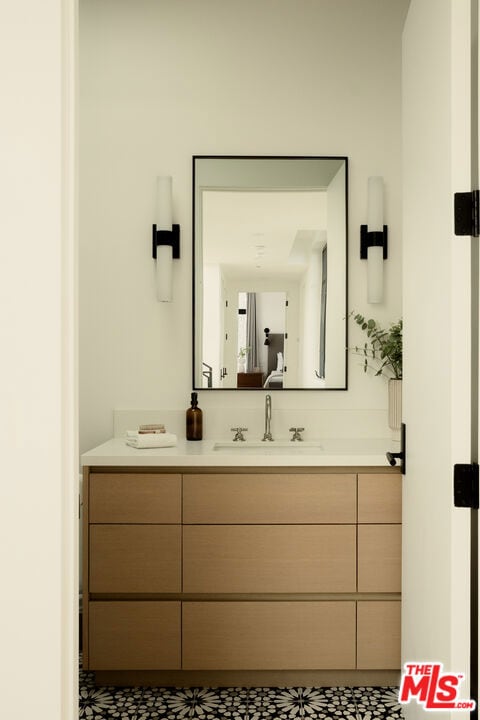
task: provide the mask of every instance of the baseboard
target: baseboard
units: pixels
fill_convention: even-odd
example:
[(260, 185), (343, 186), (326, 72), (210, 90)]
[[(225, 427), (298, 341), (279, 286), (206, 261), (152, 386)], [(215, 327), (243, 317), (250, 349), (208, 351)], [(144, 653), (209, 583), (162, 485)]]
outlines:
[(275, 671), (165, 671), (145, 670), (143, 671), (95, 671), (95, 684), (99, 686), (117, 686), (132, 687), (136, 686), (165, 687), (169, 686), (186, 687), (190, 686), (215, 687), (331, 687), (395, 686), (399, 684), (400, 670), (307, 670), (291, 671), (287, 670)]

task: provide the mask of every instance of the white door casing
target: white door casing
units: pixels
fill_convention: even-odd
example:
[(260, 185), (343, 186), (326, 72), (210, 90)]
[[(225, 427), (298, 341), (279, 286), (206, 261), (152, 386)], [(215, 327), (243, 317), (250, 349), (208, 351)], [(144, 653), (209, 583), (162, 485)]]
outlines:
[[(404, 210), (403, 243), (404, 351), (404, 419), (407, 430), (407, 472), (403, 484), (402, 661), (441, 661), (449, 671), (469, 673), (469, 533), (470, 511), (453, 507), (453, 464), (470, 462), (470, 239), (453, 236), (453, 192), (470, 189), (469, 67), (470, 27), (470, 0), (412, 0), (403, 35), (403, 194)], [(424, 717), (427, 713), (415, 701), (405, 706), (407, 720)], [(467, 719), (469, 712), (436, 712), (434, 717)], [(461, 689), (461, 698), (469, 698), (468, 677)]]

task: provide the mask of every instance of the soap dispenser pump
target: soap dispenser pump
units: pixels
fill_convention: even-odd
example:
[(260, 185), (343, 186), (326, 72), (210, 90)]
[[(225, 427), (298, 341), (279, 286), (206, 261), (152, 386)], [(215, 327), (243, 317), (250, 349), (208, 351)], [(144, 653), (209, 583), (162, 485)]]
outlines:
[(191, 407), (186, 410), (186, 439), (195, 441), (198, 440), (202, 440), (203, 434), (203, 415), (202, 411), (198, 406), (198, 394), (195, 392), (191, 392)]

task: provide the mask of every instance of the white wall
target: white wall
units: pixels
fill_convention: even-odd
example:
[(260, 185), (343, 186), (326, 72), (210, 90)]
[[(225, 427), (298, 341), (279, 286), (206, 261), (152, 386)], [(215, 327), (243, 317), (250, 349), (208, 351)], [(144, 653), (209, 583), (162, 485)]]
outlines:
[(1, 258), (0, 281), (2, 348), (0, 355), (0, 438), (2, 465), (0, 488), (1, 641), (2, 717), (18, 720), (71, 720), (78, 715), (78, 646), (74, 635), (78, 621), (74, 601), (77, 572), (75, 518), (78, 511), (78, 497), (75, 492), (78, 462), (76, 454), (74, 351), (75, 340), (73, 219), (75, 2), (24, 0), (3, 6), (0, 27), (0, 55), (2, 98), (0, 121), (0, 181), (2, 208), (0, 215)]
[[(368, 175), (383, 174), (386, 188), (386, 220), (389, 226), (390, 255), (386, 266), (386, 303), (370, 310), (378, 320), (395, 320), (401, 313), (400, 114), (400, 36), (408, 0), (242, 0), (137, 0), (81, 0), (80, 33), (80, 128), (81, 346), (80, 350), (81, 445), (84, 450), (105, 440), (112, 435), (112, 408), (184, 408), (191, 389), (191, 155), (200, 154), (347, 155), (350, 159), (349, 227), (349, 306), (366, 314), (365, 263), (359, 259), (359, 228), (366, 218), (366, 189)], [(172, 306), (155, 302), (154, 265), (150, 251), (151, 224), (154, 219), (155, 176), (160, 173), (174, 175), (174, 216), (181, 225), (181, 260), (175, 262), (175, 296)], [(275, 407), (333, 410), (385, 410), (387, 389), (382, 379), (364, 376), (357, 357), (350, 358), (349, 391), (275, 393)], [(202, 393), (201, 403), (205, 413), (228, 406), (262, 408), (263, 393)], [(350, 345), (359, 339), (359, 328), (351, 328)]]

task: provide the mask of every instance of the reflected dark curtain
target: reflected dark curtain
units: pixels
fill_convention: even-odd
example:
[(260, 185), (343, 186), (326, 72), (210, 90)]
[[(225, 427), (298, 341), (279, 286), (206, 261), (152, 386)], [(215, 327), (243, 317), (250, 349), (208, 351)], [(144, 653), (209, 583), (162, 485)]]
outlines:
[(247, 356), (246, 372), (252, 372), (255, 367), (258, 367), (257, 331), (256, 310), (256, 293), (247, 293), (246, 331), (246, 344), (249, 349)]

